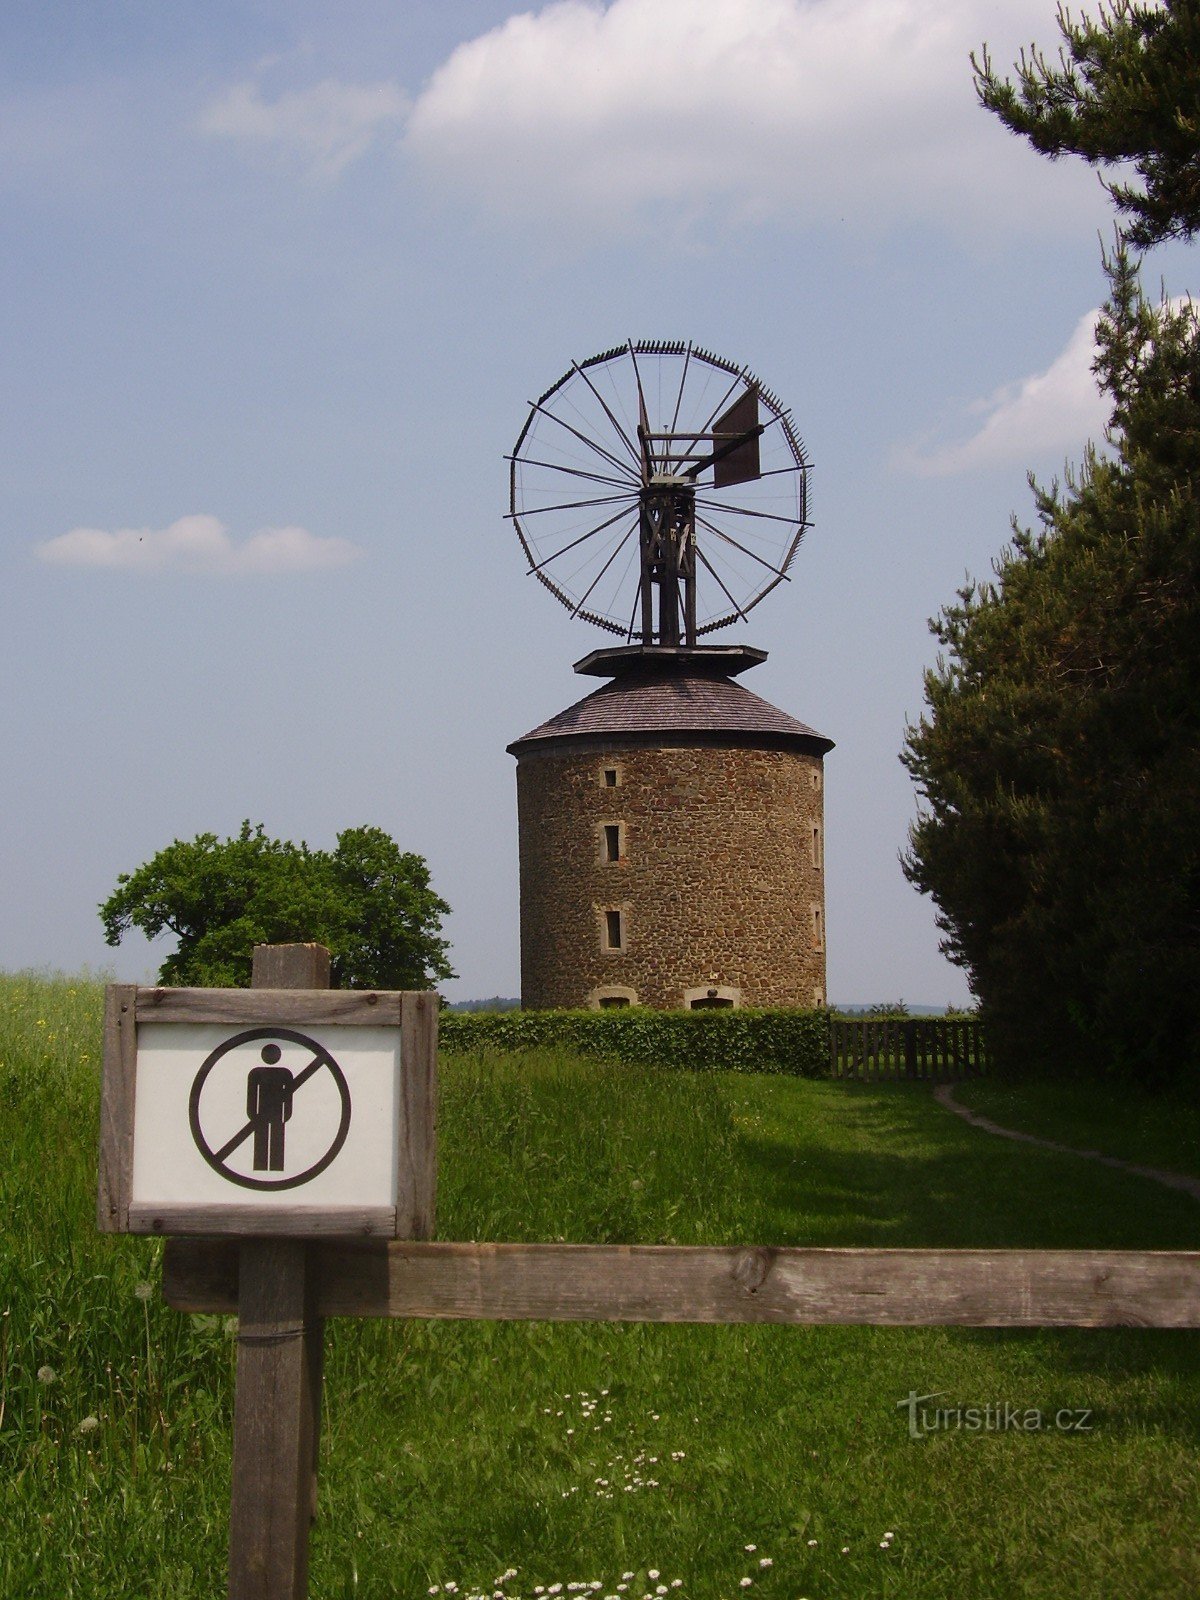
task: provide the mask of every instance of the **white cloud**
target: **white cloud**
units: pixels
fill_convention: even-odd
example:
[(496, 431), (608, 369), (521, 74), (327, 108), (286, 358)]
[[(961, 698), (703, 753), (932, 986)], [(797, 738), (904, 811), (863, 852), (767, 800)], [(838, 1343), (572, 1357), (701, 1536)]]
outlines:
[(1045, 461), (1050, 455), (1079, 457), (1087, 441), (1099, 444), (1108, 421), (1109, 405), (1101, 393), (1091, 368), (1096, 356), (1095, 330), (1100, 308), (1083, 315), (1066, 346), (1046, 370), (1005, 385), (969, 406), (969, 414), (984, 419), (965, 440), (937, 445), (927, 442), (904, 451), (899, 463), (922, 476), (943, 476), (1002, 464)]
[(38, 558), (53, 565), (155, 572), (169, 572), (226, 577), (289, 574), (325, 570), (347, 564), (361, 553), (358, 547), (343, 538), (317, 536), (298, 526), (260, 529), (236, 544), (217, 517), (200, 514), (182, 517), (163, 529), (122, 529), (112, 532), (82, 526), (35, 546)]
[(766, 0), (562, 0), (524, 14), (456, 48), (413, 103), (404, 149), (439, 189), (462, 192), (490, 213), (517, 220), (569, 221), (603, 231), (645, 222), (660, 225), (711, 211), (732, 223), (778, 215), (790, 221), (953, 219), (1009, 227), (1015, 218), (1045, 221), (1051, 207), (1078, 213), (1083, 195), (1102, 208), (1095, 178), (1075, 164), (1051, 167), (977, 108), (967, 56), (990, 35), (998, 51), (1053, 28), (1042, 0), (1007, 0), (1004, 39), (995, 38), (995, 7), (982, 0)]
[(410, 102), (395, 83), (349, 84), (329, 78), (306, 89), (285, 92), (272, 101), (264, 100), (259, 86), (247, 81), (232, 86), (203, 112), (198, 124), (202, 132), (269, 146), (297, 156), (312, 174), (332, 179), (402, 122)]

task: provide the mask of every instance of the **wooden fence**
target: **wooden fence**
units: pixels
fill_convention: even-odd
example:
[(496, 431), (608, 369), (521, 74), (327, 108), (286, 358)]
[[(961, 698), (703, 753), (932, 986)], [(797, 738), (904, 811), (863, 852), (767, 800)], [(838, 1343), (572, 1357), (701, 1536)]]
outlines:
[(834, 1077), (872, 1081), (903, 1080), (945, 1081), (977, 1076), (988, 1070), (983, 1026), (978, 1018), (829, 1018), (830, 1073)]

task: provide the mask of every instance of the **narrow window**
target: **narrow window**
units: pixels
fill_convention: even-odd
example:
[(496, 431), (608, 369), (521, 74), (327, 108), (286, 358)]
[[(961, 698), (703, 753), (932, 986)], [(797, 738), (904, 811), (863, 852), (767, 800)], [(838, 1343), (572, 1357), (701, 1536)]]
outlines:
[(690, 1000), (690, 1009), (711, 1009), (732, 1008), (734, 1003), (732, 998), (720, 995), (714, 990), (707, 994)]
[(819, 869), (821, 865), (820, 836), (820, 830), (818, 826), (814, 826), (812, 830), (812, 862), (813, 866)]
[(600, 1009), (610, 1009), (626, 1007), (630, 1005), (629, 997), (622, 995), (604, 995), (599, 998), (598, 1004)]
[(620, 824), (604, 824), (604, 838), (605, 860), (610, 863), (619, 862), (621, 854)]
[(616, 768), (605, 768), (603, 772), (603, 778), (604, 786), (609, 787), (616, 787), (618, 784), (618, 772)]
[(814, 945), (818, 948), (823, 948), (823, 921), (821, 909), (817, 907), (812, 907)]
[(605, 928), (607, 949), (620, 950), (623, 946), (623, 937), (622, 914), (620, 910), (610, 909), (605, 911)]

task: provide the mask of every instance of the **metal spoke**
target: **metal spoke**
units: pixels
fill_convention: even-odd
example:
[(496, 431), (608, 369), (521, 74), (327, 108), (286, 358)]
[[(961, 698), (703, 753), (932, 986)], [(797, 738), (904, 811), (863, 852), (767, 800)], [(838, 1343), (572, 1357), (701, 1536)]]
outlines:
[(627, 347), (633, 369), (637, 389), (639, 412), (639, 441), (642, 447), (642, 460), (641, 465), (643, 486), (647, 483), (651, 471), (656, 467), (657, 463), (650, 446), (648, 436), (650, 432), (649, 424), (637, 360), (631, 341), (627, 341)]
[(530, 567), (530, 573), (538, 573), (550, 563), (593, 536), (597, 533), (603, 531), (619, 520), (627, 512), (623, 509), (612, 517), (592, 528), (555, 552)]
[(697, 544), (696, 551), (697, 557), (717, 583), (733, 607), (736, 614), (744, 621), (746, 620), (745, 613), (731, 594), (719, 575), (705, 556), (701, 548)]
[(813, 463), (806, 462), (798, 462), (788, 466), (770, 469), (759, 473), (759, 479), (765, 479), (766, 477), (788, 473), (805, 473)]
[(788, 574), (777, 566), (741, 544), (731, 536), (701, 516), (697, 515), (697, 522), (723, 541), (737, 549), (772, 572), (777, 579), (781, 577), (790, 581)]
[(669, 431), (673, 433), (677, 424), (680, 406), (682, 401), (691, 355), (692, 347), (689, 340), (685, 357), (675, 406)]
[(726, 390), (721, 399), (713, 409), (701, 428), (693, 433), (689, 433), (688, 437), (691, 444), (697, 444), (709, 431), (713, 422), (725, 407), (727, 401), (742, 380), (741, 374), (738, 374)]
[(625, 533), (617, 544), (589, 587), (572, 612), (572, 616), (578, 615), (584, 605), (619, 553), (636, 529), (637, 525), (636, 520)]
[(808, 526), (798, 515), (785, 516), (780, 514), (771, 513), (697, 497), (696, 504), (717, 512), (735, 514), (783, 523), (803, 529)]
[(505, 460), (519, 465), (543, 468), (552, 472), (559, 472), (589, 480), (618, 487), (624, 487), (623, 480), (596, 473), (591, 473), (579, 468), (568, 466), (564, 464), (545, 461), (540, 459), (513, 454), (503, 456)]
[(631, 609), (630, 620), (626, 633), (626, 638), (627, 642), (631, 642), (633, 637), (634, 629), (641, 598), (639, 590), (635, 590), (633, 604)]
[(572, 366), (587, 385), (604, 411), (610, 422), (629, 450), (635, 463), (640, 465), (638, 453), (634, 444), (600, 393), (586, 373), (579, 367), (578, 363), (573, 361)]
[(620, 502), (629, 502), (632, 498), (632, 492), (626, 492), (621, 494), (596, 497), (575, 502), (560, 503), (542, 507), (526, 507), (519, 513), (514, 512), (504, 513), (505, 517), (516, 520), (523, 516), (574, 509)]
[(571, 434), (587, 447), (606, 460), (615, 468), (629, 477), (634, 482), (639, 481), (629, 470), (623, 462), (561, 418), (538, 403), (533, 401), (530, 408), (544, 415)]

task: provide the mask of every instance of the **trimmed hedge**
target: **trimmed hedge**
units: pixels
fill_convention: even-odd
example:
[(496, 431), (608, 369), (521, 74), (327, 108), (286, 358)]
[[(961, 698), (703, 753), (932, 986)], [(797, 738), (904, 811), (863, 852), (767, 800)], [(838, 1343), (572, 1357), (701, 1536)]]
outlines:
[(557, 1045), (584, 1055), (634, 1064), (698, 1070), (783, 1073), (814, 1078), (827, 1072), (829, 1047), (827, 1012), (820, 1010), (760, 1010), (742, 1009), (659, 1011), (638, 1007), (606, 1009), (487, 1012), (442, 1012), (439, 1019), (440, 1046), (448, 1052), (465, 1053), (489, 1049), (512, 1051)]

